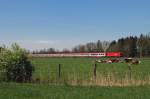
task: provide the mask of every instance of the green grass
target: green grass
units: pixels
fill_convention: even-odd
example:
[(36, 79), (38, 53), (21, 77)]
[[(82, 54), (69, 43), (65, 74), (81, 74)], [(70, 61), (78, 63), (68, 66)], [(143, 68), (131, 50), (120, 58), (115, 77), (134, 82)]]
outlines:
[(1, 83), (0, 86), (0, 99), (150, 99), (150, 86), (146, 86), (130, 87), (102, 87), (90, 86), (86, 87), (80, 86), (68, 86), (62, 85), (64, 86), (48, 85), (44, 85), (28, 84), (24, 84), (6, 83)]
[[(62, 64), (63, 71), (70, 72), (68, 71), (73, 72), (73, 71), (84, 72), (89, 72), (91, 71), (93, 67), (92, 66), (92, 61), (96, 59), (93, 58), (33, 58), (31, 59), (33, 64), (35, 65), (36, 69), (38, 69), (37, 71), (38, 73), (38, 70), (43, 71), (45, 72), (47, 69), (47, 72), (52, 71), (56, 71), (57, 67), (59, 63)], [(128, 65), (125, 63), (115, 63), (111, 64), (103, 63), (98, 63), (98, 66), (97, 67), (98, 71), (115, 71), (113, 70), (120, 72), (118, 71), (122, 72), (128, 70)], [(150, 72), (150, 59), (141, 59), (142, 63), (138, 65), (134, 65), (132, 66), (134, 71), (143, 72)]]
[[(61, 69), (61, 81), (65, 81), (77, 79), (80, 83), (80, 80), (85, 80), (88, 82), (93, 76), (93, 66), (92, 61), (96, 59), (93, 58), (32, 58), (31, 60), (35, 67), (35, 71), (33, 74), (33, 79), (38, 79), (43, 82), (54, 82), (58, 80), (58, 64), (62, 64)], [(115, 63), (111, 64), (103, 63), (98, 63), (97, 66), (97, 79), (104, 79), (108, 77), (110, 75), (114, 77), (115, 75), (115, 79), (123, 80), (121, 79), (126, 78), (127, 78), (129, 74), (128, 64), (124, 63)], [(132, 65), (132, 78), (139, 80), (146, 80), (150, 78), (150, 59), (148, 58), (144, 58), (146, 59), (141, 59), (141, 64), (137, 65)]]
[[(124, 63), (104, 64), (97, 64), (97, 77), (98, 81), (104, 80), (104, 82), (95, 82), (90, 85), (86, 85), (87, 82), (89, 82), (93, 75), (92, 74), (93, 67), (92, 66), (92, 61), (96, 59), (90, 58), (32, 58), (31, 60), (34, 66), (35, 66), (35, 70), (33, 74), (33, 79), (39, 79), (39, 84), (27, 84), (5, 83), (0, 83), (0, 99), (150, 99), (150, 82), (145, 84), (141, 84), (137, 86), (136, 85), (136, 84), (138, 80), (133, 80), (136, 83), (129, 82), (123, 81), (126, 75), (125, 76), (126, 72), (128, 75), (128, 65)], [(150, 77), (149, 72), (150, 74), (150, 59), (148, 58), (146, 59), (141, 59), (142, 63), (138, 65), (133, 65), (132, 68), (132, 76), (134, 79), (138, 79), (141, 81), (146, 81), (150, 80), (146, 77)], [(62, 65), (61, 79), (58, 79), (57, 70), (58, 72), (58, 64), (61, 63)], [(75, 78), (75, 82), (79, 84), (72, 86), (66, 81), (71, 81)], [(110, 79), (113, 79), (114, 83), (113, 81), (112, 87)], [(103, 85), (101, 86), (94, 86), (96, 85)], [(133, 83), (131, 85), (128, 83)], [(105, 78), (107, 78), (106, 80), (105, 82)], [(82, 83), (84, 83), (83, 85), (82, 87)], [(64, 83), (60, 82), (63, 81)], [(128, 84), (126, 85), (123, 84)]]

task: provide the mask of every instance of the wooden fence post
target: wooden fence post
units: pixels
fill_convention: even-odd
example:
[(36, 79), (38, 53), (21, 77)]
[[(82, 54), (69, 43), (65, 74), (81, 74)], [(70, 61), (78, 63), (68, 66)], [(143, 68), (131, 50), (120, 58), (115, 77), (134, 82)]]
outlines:
[(61, 64), (59, 64), (58, 67), (58, 77), (60, 80), (61, 76)]
[(128, 64), (129, 74), (129, 78), (131, 81), (132, 75), (132, 71), (131, 64)]
[(96, 73), (97, 65), (98, 64), (94, 63), (93, 74), (95, 80), (96, 78)]

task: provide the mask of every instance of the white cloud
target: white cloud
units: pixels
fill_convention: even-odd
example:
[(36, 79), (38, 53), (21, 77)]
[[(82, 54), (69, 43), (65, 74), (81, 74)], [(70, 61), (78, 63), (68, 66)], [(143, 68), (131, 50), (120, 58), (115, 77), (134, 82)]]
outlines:
[(36, 41), (36, 43), (45, 44), (54, 44), (55, 42), (54, 41), (44, 40), (38, 40), (40, 41)]

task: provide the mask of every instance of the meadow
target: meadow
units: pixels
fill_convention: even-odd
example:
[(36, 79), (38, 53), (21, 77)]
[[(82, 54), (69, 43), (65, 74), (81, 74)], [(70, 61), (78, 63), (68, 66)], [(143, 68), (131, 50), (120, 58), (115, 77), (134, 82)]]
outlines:
[[(30, 58), (30, 59), (35, 67), (35, 71), (33, 73), (33, 82), (31, 83), (13, 83), (1, 82), (0, 85), (0, 99), (150, 99), (150, 74), (150, 70), (149, 66), (150, 62), (149, 58), (145, 58), (141, 59), (141, 64), (136, 65), (132, 65), (132, 72), (131, 77), (130, 79), (128, 64), (124, 63), (115, 63), (111, 64), (101, 63), (97, 63), (97, 75), (95, 79), (93, 76), (93, 62), (94, 58)], [(58, 64), (61, 64), (61, 73), (59, 78), (58, 71)]]
[[(128, 64), (124, 63), (114, 63), (110, 64), (106, 63), (97, 63), (97, 70), (96, 80), (93, 76), (93, 60), (96, 60), (93, 58), (31, 58), (32, 63), (35, 67), (35, 72), (34, 70), (33, 77), (34, 81), (41, 83), (64, 83), (68, 83), (72, 85), (92, 85), (113, 86), (117, 86), (136, 85), (145, 85), (150, 84), (150, 59), (148, 58), (144, 58), (140, 60), (141, 62), (140, 64), (131, 66), (131, 72), (129, 69)], [(61, 64), (61, 71), (59, 76), (58, 69), (58, 65)]]

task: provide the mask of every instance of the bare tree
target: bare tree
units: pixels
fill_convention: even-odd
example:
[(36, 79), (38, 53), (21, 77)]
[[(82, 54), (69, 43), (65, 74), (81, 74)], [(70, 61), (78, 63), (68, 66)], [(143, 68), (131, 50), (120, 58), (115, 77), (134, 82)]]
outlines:
[(65, 48), (61, 51), (65, 53), (70, 53), (71, 51), (69, 49)]
[(96, 43), (96, 51), (99, 52), (103, 52), (102, 44), (100, 40), (99, 39)]
[(96, 44), (92, 42), (88, 43), (86, 45), (87, 52), (95, 52), (96, 50)]
[(140, 52), (140, 59), (143, 55), (143, 50), (147, 43), (146, 37), (142, 34), (141, 33), (140, 37), (137, 42), (137, 45)]
[(55, 49), (56, 48), (48, 48), (47, 51), (47, 53), (52, 53), (56, 52)]
[(86, 52), (86, 49), (85, 45), (80, 44), (80, 45), (75, 46), (72, 50), (72, 52)]
[(106, 52), (110, 45), (110, 42), (108, 41), (103, 41), (102, 43), (102, 47), (104, 51), (105, 52)]

